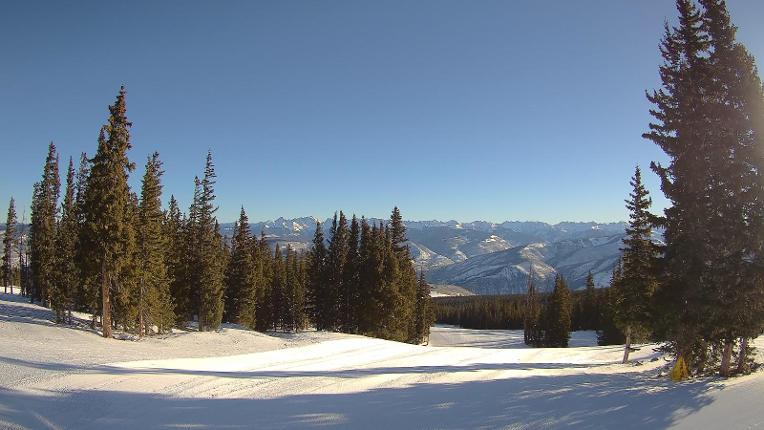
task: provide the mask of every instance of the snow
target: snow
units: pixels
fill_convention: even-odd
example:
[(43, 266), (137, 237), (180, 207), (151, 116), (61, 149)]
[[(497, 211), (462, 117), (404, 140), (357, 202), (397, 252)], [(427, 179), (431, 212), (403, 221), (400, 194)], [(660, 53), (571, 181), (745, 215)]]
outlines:
[(643, 365), (620, 365), (621, 347), (593, 347), (593, 332), (573, 333), (573, 342), (580, 347), (557, 349), (524, 348), (519, 331), (475, 331), (443, 326), (433, 328), (430, 346), (417, 346), (357, 336), (311, 332), (297, 335), (265, 335), (229, 327), (218, 333), (179, 332), (165, 337), (128, 341), (102, 339), (85, 327), (70, 328), (53, 325), (49, 311), (21, 301), (14, 295), (0, 295), (0, 428), (109, 428), (113, 429), (158, 428), (498, 428), (743, 428), (764, 424), (764, 414), (757, 405), (764, 391), (764, 373), (727, 381), (705, 380), (676, 384), (657, 376), (666, 363), (652, 345), (642, 345), (632, 356)]

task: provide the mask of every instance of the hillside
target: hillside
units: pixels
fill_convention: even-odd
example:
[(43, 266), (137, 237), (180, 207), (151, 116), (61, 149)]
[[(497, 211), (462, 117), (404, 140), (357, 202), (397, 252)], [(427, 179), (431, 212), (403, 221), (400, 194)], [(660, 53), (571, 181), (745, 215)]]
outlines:
[[(661, 374), (665, 361), (647, 344), (633, 354), (640, 366), (618, 364), (621, 348), (588, 346), (563, 349), (531, 349), (518, 344), (519, 333), (508, 331), (475, 331), (445, 327), (433, 328), (432, 346), (417, 346), (357, 336), (317, 333), (266, 335), (228, 327), (217, 333), (178, 332), (166, 337), (137, 340), (105, 340), (85, 327), (69, 328), (53, 325), (50, 311), (24, 302), (11, 295), (1, 295), (0, 308), (0, 428), (21, 429), (46, 428), (109, 429), (212, 428), (418, 428), (746, 428), (762, 422), (764, 415), (756, 405), (764, 392), (764, 374), (759, 373), (725, 382), (703, 380), (673, 385)], [(574, 334), (574, 344), (591, 345), (591, 334)]]

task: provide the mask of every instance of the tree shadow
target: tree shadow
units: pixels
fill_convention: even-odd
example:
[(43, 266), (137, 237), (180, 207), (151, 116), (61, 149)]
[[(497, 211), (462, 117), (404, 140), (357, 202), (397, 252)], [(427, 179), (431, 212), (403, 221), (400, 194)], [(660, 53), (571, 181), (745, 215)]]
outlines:
[(33, 393), (0, 389), (0, 425), (34, 428), (108, 428), (112, 429), (223, 428), (229, 429), (326, 428), (575, 428), (585, 429), (606, 428), (665, 428), (711, 402), (710, 392), (715, 386), (703, 381), (680, 384), (645, 380), (623, 375), (585, 375), (547, 376), (535, 375), (530, 377), (455, 383), (418, 383), (398, 388), (378, 388), (360, 392), (286, 395), (273, 398), (194, 398), (144, 393), (109, 391), (37, 392)]

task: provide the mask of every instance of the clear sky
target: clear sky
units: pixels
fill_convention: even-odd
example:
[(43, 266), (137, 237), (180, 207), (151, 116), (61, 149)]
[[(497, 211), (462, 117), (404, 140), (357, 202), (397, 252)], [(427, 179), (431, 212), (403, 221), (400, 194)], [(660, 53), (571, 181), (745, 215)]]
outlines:
[[(121, 84), (127, 87), (128, 118), (133, 122), (131, 159), (139, 166), (130, 181), (137, 190), (147, 154), (157, 149), (165, 164), (165, 194), (174, 193), (186, 207), (193, 190), (193, 176), (201, 174), (207, 148), (212, 149), (218, 172), (219, 219), (231, 222), (243, 203), (252, 220), (313, 215), (326, 218), (336, 209), (384, 218), (398, 204), (406, 219), (609, 221), (626, 219), (623, 203), (634, 165), (664, 158), (655, 145), (641, 138), (650, 119), (644, 91), (658, 86), (659, 42), (664, 20), (675, 20), (672, 0), (609, 1), (310, 1), (145, 1), (6, 1), (0, 9), (0, 205), (3, 220), (11, 194), (25, 207), (29, 205), (33, 184), (40, 176), (48, 142), (54, 140), (64, 159), (95, 150), (98, 131)], [(760, 61), (764, 56), (764, 0), (730, 0), (729, 5), (739, 38)], [(644, 174), (658, 209), (666, 206), (654, 174)]]

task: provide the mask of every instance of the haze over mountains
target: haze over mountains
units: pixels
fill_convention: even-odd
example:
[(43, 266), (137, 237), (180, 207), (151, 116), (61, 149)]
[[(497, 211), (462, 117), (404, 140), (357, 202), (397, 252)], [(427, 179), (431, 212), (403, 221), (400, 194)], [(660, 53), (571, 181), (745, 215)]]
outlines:
[[(458, 285), (478, 294), (508, 294), (524, 292), (531, 265), (540, 290), (551, 288), (551, 282), (557, 272), (563, 273), (573, 289), (583, 288), (587, 273), (591, 270), (599, 287), (607, 285), (614, 265), (620, 253), (626, 223), (567, 222), (557, 223), (509, 221), (501, 223), (480, 222), (434, 221), (405, 221), (411, 251), (418, 269), (424, 270), (429, 281), (433, 283)], [(251, 224), (252, 232), (264, 232), (269, 242), (304, 250), (309, 248), (315, 229), (316, 217), (304, 217), (291, 219), (280, 218)], [(326, 238), (331, 225), (331, 218), (322, 222)], [(234, 224), (223, 224), (224, 234), (230, 234)]]

